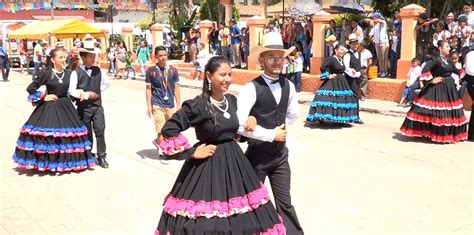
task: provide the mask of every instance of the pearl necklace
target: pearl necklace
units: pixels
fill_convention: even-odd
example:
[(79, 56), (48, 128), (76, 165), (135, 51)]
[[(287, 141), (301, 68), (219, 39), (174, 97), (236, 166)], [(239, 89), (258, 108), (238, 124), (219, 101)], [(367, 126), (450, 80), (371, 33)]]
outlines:
[[(224, 118), (229, 119), (230, 119), (231, 116), (227, 111), (229, 107), (228, 101), (227, 100), (225, 96), (224, 95), (224, 99), (221, 101), (217, 101), (211, 97), (210, 98), (211, 103), (217, 108), (221, 111), (223, 112), (223, 114)], [(220, 106), (220, 104), (224, 104), (225, 102), (225, 109), (222, 109)]]
[[(54, 75), (58, 80), (58, 82), (62, 84), (63, 83), (63, 79), (65, 75), (65, 74), (64, 70), (59, 72), (60, 71), (58, 71), (55, 69), (53, 69), (53, 73)], [(59, 73), (61, 74), (62, 73), (61, 77), (60, 77), (56, 74)]]

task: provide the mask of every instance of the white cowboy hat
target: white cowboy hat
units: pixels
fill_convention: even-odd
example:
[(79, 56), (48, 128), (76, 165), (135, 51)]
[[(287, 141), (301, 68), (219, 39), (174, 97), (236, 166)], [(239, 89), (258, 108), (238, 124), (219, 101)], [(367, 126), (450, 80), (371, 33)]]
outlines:
[(95, 40), (86, 40), (88, 41), (83, 41), (83, 48), (77, 48), (73, 49), (78, 53), (83, 52), (89, 53), (98, 54), (102, 53), (101, 49), (96, 47), (95, 46)]
[(74, 44), (76, 44), (82, 41), (78, 38), (77, 37), (74, 41)]
[(295, 47), (293, 46), (288, 49), (284, 49), (283, 42), (282, 38), (280, 33), (274, 32), (269, 32), (263, 35), (263, 37), (262, 42), (257, 46), (251, 49), (251, 52), (249, 56), (252, 60), (258, 64), (259, 62), (259, 58), (262, 53), (270, 51), (280, 51), (284, 52), (284, 57), (288, 56), (290, 53), (294, 51)]
[(346, 44), (349, 44), (353, 42), (358, 42), (358, 40), (357, 36), (353, 33), (352, 32), (349, 36)]
[(56, 47), (64, 47), (65, 46), (64, 42), (60, 41), (59, 40), (56, 44)]
[(91, 34), (86, 34), (84, 38), (83, 37), (83, 41), (89, 40), (93, 40), (93, 36), (92, 38)]

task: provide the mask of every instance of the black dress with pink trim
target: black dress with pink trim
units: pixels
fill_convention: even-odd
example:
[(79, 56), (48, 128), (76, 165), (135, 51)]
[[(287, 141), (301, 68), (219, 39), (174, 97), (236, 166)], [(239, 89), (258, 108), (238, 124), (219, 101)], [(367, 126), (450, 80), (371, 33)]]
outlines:
[[(412, 107), (408, 112), (405, 120), (400, 129), (402, 134), (411, 137), (426, 137), (436, 142), (445, 143), (452, 143), (461, 141), (467, 139), (467, 119), (464, 114), (463, 106), (463, 102), (456, 87), (452, 74), (458, 72), (455, 67), (448, 61), (443, 61), (439, 55), (426, 62), (420, 80), (424, 81), (426, 84), (413, 103)], [(442, 77), (443, 81), (437, 84), (431, 82), (434, 77)]]
[[(163, 126), (162, 133), (165, 139), (160, 145), (167, 157), (177, 159), (186, 159), (171, 191), (164, 201), (164, 208), (155, 235), (178, 235), (191, 234), (196, 235), (227, 234), (251, 235), (255, 234), (278, 235), (286, 234), (286, 230), (270, 199), (267, 189), (260, 181), (237, 142), (234, 140), (239, 126), (238, 118), (236, 114), (237, 106), (236, 98), (231, 95), (226, 95), (228, 101), (230, 118), (225, 118), (223, 112), (212, 106), (203, 98), (199, 96), (193, 99), (184, 102), (181, 109)], [(203, 143), (216, 145), (217, 149), (213, 157), (198, 160), (191, 157), (197, 147)], [(185, 137), (179, 133), (193, 126), (199, 142), (193, 147), (190, 146)]]
[[(46, 71), (36, 78), (27, 88), (29, 95), (28, 100), (33, 103), (36, 107), (27, 122), (22, 126), (13, 157), (14, 162), (21, 168), (32, 169), (36, 169), (40, 171), (55, 171), (59, 172), (76, 171), (80, 171), (91, 167), (95, 165), (95, 160), (91, 153), (91, 145), (87, 135), (87, 129), (84, 124), (80, 119), (77, 111), (68, 96), (68, 92), (71, 70), (64, 70), (64, 76), (61, 80), (57, 77), (53, 75), (52, 71)], [(42, 85), (46, 85), (46, 94), (55, 94), (59, 99), (47, 102), (43, 100), (45, 94), (38, 90)], [(63, 74), (57, 75), (61, 78)]]

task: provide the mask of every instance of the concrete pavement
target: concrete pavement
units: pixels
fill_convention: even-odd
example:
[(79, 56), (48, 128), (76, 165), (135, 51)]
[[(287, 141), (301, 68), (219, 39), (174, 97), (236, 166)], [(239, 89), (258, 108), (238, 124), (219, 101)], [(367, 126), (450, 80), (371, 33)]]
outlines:
[[(378, 115), (366, 112), (360, 113), (367, 125), (319, 126), (304, 127), (304, 121), (308, 107), (302, 103), (298, 122), (289, 128), (288, 144), (292, 169), (292, 197), (306, 235), (368, 235), (377, 234), (418, 235), (473, 234), (473, 166), (474, 146), (472, 142), (441, 145), (418, 139), (406, 138), (400, 135), (398, 129), (403, 121), (402, 117)], [(110, 89), (104, 93), (104, 103), (107, 122), (106, 135), (110, 168), (105, 170), (98, 167), (84, 172), (59, 175), (39, 173), (16, 169), (11, 159), (19, 129), (34, 109), (26, 100), (25, 88), (30, 81), (30, 76), (24, 77), (13, 71), (10, 83), (0, 82), (0, 141), (0, 172), (0, 234), (152, 234), (157, 224), (161, 213), (163, 200), (172, 186), (182, 163), (173, 161), (168, 165), (162, 165), (151, 142), (154, 135), (153, 120), (146, 118), (143, 81), (113, 81)], [(192, 98), (200, 92), (196, 89), (182, 88), (183, 99)], [(200, 87), (198, 81), (182, 81), (184, 87), (192, 83)], [(194, 142), (193, 129), (184, 133)], [(238, 87), (233, 85), (232, 89), (235, 93)]]

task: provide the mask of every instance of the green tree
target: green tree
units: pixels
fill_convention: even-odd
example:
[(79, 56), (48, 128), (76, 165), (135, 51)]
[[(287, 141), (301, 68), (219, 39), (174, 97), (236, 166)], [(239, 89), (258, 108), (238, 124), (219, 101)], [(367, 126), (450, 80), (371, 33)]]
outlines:
[(394, 11), (399, 9), (404, 6), (411, 4), (417, 4), (426, 8), (427, 14), (431, 17), (443, 18), (447, 13), (452, 12), (456, 15), (462, 14), (462, 6), (465, 0), (442, 0), (444, 1), (436, 0), (373, 0), (372, 5), (374, 9), (381, 12), (384, 16), (388, 17), (392, 17)]

